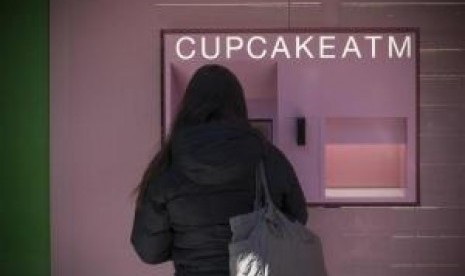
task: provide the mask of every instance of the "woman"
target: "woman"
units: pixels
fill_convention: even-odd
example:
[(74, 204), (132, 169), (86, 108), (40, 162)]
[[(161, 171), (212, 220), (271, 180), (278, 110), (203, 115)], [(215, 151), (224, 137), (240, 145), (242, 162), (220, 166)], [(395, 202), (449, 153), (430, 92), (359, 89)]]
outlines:
[(170, 133), (161, 149), (148, 166), (138, 187), (137, 205), (130, 240), (139, 257), (146, 263), (155, 264), (173, 260), (176, 276), (224, 276), (229, 275), (228, 258), (228, 244), (232, 235), (229, 224), (229, 217), (252, 212), (255, 193), (255, 167), (258, 161), (263, 158), (273, 201), (289, 218), (305, 224), (307, 220), (307, 212), (304, 196), (293, 168), (281, 151), (269, 142), (249, 124), (243, 89), (235, 75), (225, 67), (215, 64), (207, 64), (198, 69), (189, 82), (178, 112), (172, 124)]

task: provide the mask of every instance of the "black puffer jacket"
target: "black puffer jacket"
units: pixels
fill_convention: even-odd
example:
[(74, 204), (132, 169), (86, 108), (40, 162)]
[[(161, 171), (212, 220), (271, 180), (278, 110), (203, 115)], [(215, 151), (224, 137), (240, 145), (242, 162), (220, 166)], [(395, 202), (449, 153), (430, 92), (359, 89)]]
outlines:
[(147, 191), (143, 207), (135, 212), (134, 222), (131, 237), (131, 242), (140, 258), (146, 263), (155, 264), (169, 260), (173, 260), (177, 276), (229, 276), (228, 263), (228, 244), (231, 237), (229, 217), (252, 211), (255, 192), (254, 173), (257, 162), (263, 157), (272, 197), (275, 204), (291, 219), (296, 219), (305, 224), (307, 220), (307, 211), (304, 196), (292, 166), (280, 150), (268, 142), (263, 143), (256, 133), (243, 126), (216, 122), (186, 128), (172, 139), (172, 164), (169, 169), (151, 182)]

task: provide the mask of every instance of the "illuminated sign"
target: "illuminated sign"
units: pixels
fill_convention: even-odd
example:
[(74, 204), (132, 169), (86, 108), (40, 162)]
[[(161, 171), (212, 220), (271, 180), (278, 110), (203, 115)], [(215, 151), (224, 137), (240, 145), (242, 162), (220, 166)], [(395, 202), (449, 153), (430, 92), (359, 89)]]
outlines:
[[(343, 59), (351, 57), (358, 59), (367, 58), (375, 58), (380, 55), (376, 53), (381, 49), (386, 50), (388, 59), (412, 58), (412, 36), (406, 33), (400, 37), (385, 34), (381, 35), (371, 35), (365, 34), (361, 36), (353, 35), (301, 35), (285, 36), (277, 34), (274, 36), (254, 35), (250, 36), (232, 35), (218, 35), (210, 36), (202, 35), (198, 36), (184, 35), (176, 38), (175, 47), (177, 57), (182, 60), (189, 60), (197, 56), (209, 60), (214, 60), (224, 58), (229, 59), (234, 58), (237, 52), (244, 52), (248, 58), (256, 60), (281, 58), (290, 59), (312, 59), (316, 58), (325, 59)], [(338, 45), (343, 47), (338, 49)], [(358, 46), (363, 44), (365, 47)]]

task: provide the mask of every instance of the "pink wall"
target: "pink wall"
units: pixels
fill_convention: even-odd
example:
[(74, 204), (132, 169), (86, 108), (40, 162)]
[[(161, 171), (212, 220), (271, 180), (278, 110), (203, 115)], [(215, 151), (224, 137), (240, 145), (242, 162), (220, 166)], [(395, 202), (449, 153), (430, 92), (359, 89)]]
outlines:
[(51, 1), (51, 147), (52, 267), (53, 275), (89, 276), (94, 275), (169, 275), (170, 264), (154, 267), (142, 264), (130, 247), (129, 236), (133, 213), (133, 205), (128, 193), (136, 184), (151, 155), (155, 152), (159, 138), (159, 96), (157, 91), (159, 80), (158, 54), (159, 45), (153, 4), (148, 1), (66, 1)]
[(51, 89), (50, 100), (52, 259), (53, 275), (91, 276), (98, 275), (170, 275), (172, 268), (170, 263), (159, 266), (142, 264), (129, 245), (129, 236), (133, 215), (133, 204), (128, 195), (139, 179), (146, 164), (158, 146), (160, 135), (160, 52), (159, 29), (163, 27), (192, 27), (258, 28), (320, 26), (421, 26), (421, 117), (420, 121), (421, 177), (421, 207), (399, 207), (309, 208), (309, 226), (322, 238), (330, 276), (393, 275), (463, 275), (465, 259), (465, 198), (465, 141), (464, 136), (465, 74), (465, 25), (461, 23), (465, 9), (461, 4), (430, 4), (421, 1), (406, 5), (384, 2), (302, 1), (289, 3), (280, 1), (215, 1), (213, 5), (191, 5), (207, 1), (175, 1), (184, 4), (173, 6), (171, 1), (157, 1), (101, 0), (97, 1), (51, 0)]

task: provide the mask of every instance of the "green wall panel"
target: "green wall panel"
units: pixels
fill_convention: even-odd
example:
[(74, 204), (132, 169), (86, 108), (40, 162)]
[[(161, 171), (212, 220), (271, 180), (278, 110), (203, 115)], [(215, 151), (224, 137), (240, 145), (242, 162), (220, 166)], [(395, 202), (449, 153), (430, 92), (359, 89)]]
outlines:
[(0, 276), (18, 275), (50, 275), (49, 170), (49, 53), (49, 33), (48, 28), (49, 6), (48, 0), (38, 0), (16, 1), (8, 0), (2, 2), (0, 14), (1, 34), (0, 51), (1, 55), (0, 64), (0, 108), (0, 182)]

